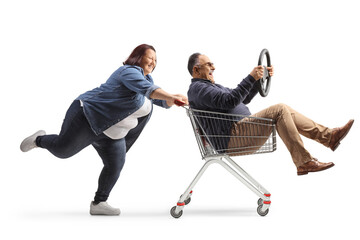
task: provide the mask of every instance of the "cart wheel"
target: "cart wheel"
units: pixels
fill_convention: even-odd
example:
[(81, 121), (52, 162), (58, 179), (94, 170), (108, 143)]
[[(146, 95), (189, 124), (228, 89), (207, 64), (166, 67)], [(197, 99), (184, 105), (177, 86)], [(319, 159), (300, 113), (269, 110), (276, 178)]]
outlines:
[(260, 205), (259, 205), (257, 209), (257, 213), (261, 216), (266, 216), (268, 214), (269, 210), (270, 209), (266, 209), (264, 212), (261, 210), (263, 206), (262, 204)]
[(172, 217), (176, 218), (180, 218), (182, 216), (183, 210), (182, 210), (177, 214), (175, 213), (176, 207), (177, 206), (175, 206), (171, 208), (170, 213)]
[(271, 66), (271, 62), (269, 52), (267, 49), (263, 49), (260, 54), (259, 58), (258, 65), (263, 65), (263, 59), (265, 55), (266, 57), (267, 63), (268, 64), (264, 65), (264, 73), (263, 78), (262, 78), (257, 81), (259, 92), (262, 97), (266, 97), (268, 95), (270, 88), (271, 81), (271, 77), (266, 67), (270, 67)]
[(259, 198), (257, 203), (258, 205), (262, 205), (263, 203), (263, 199), (261, 198)]

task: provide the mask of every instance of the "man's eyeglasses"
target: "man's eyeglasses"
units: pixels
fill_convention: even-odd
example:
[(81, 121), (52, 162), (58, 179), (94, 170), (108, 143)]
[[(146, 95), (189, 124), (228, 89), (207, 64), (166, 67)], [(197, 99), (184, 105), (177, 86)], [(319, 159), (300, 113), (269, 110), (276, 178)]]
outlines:
[(203, 64), (199, 64), (196, 66), (200, 67), (204, 66), (208, 66), (211, 67), (209, 68), (214, 67), (214, 63), (210, 62), (208, 62)]

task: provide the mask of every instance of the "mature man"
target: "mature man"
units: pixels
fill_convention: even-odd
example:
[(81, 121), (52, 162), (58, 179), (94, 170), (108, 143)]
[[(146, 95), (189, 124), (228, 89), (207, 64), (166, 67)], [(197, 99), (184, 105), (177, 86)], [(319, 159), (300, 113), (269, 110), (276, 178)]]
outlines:
[[(334, 166), (333, 162), (323, 163), (314, 158), (310, 154), (305, 148), (300, 136), (300, 134), (318, 142), (335, 151), (341, 141), (348, 133), (354, 121), (350, 120), (344, 127), (332, 129), (318, 124), (284, 104), (277, 104), (261, 111), (255, 114), (251, 114), (249, 109), (246, 105), (251, 101), (258, 92), (256, 82), (263, 77), (264, 70), (262, 66), (256, 66), (246, 78), (245, 78), (233, 89), (226, 88), (219, 84), (215, 83), (213, 73), (215, 69), (214, 65), (207, 56), (199, 53), (195, 53), (189, 57), (188, 65), (188, 69), (193, 78), (188, 91), (188, 98), (190, 106), (195, 109), (202, 110), (225, 113), (238, 114), (260, 118), (266, 118), (275, 120), (277, 132), (287, 147), (297, 168), (297, 174), (300, 175), (308, 174), (308, 172), (316, 172), (324, 170)], [(226, 130), (230, 135), (241, 135), (245, 131), (244, 118)], [(228, 143), (228, 150), (244, 143), (233, 141), (230, 137)], [(205, 126), (205, 130), (225, 132), (216, 125), (212, 130)], [(273, 75), (273, 66), (267, 68), (271, 76)]]

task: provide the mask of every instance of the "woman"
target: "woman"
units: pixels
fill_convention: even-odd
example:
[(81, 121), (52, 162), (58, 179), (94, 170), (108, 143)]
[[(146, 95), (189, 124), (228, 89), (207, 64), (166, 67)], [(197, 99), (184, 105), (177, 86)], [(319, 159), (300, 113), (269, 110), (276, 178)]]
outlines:
[(23, 140), (20, 146), (22, 151), (26, 152), (36, 147), (47, 149), (55, 156), (61, 158), (69, 158), (91, 144), (96, 150), (102, 159), (104, 166), (99, 178), (98, 187), (95, 197), (90, 206), (90, 215), (120, 215), (120, 210), (107, 204), (108, 197), (119, 176), (125, 161), (126, 154), (138, 137), (150, 118), (152, 111), (152, 104), (167, 108), (171, 107), (175, 101), (188, 102), (185, 96), (178, 94), (169, 94), (154, 84), (150, 74), (156, 66), (156, 52), (153, 46), (142, 44), (135, 48), (123, 65), (113, 73), (106, 82), (99, 87), (85, 93), (74, 100), (67, 112), (59, 135), (46, 135), (45, 131), (41, 130)]

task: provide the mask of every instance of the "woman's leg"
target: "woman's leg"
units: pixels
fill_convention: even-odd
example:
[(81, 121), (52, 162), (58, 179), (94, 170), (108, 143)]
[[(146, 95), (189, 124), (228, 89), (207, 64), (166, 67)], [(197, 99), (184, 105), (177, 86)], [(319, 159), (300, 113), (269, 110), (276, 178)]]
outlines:
[(111, 215), (120, 215), (120, 210), (112, 207), (108, 205), (104, 206), (99, 206), (102, 204), (106, 204), (106, 202), (112, 189), (116, 183), (119, 177), (121, 171), (125, 163), (126, 153), (131, 147), (138, 137), (145, 126), (150, 116), (151, 115), (138, 119), (138, 125), (133, 129), (129, 131), (126, 137), (122, 139), (116, 140), (111, 139), (105, 136), (101, 139), (96, 141), (92, 144), (102, 159), (104, 164), (104, 166), (100, 175), (98, 185), (98, 189), (95, 196), (94, 201), (91, 205), (90, 213), (94, 215), (100, 214)]
[(36, 141), (36, 145), (39, 147), (44, 148), (51, 152), (54, 156), (61, 158), (66, 158), (70, 157), (74, 155), (97, 139), (99, 138), (92, 130), (86, 118), (80, 105), (80, 101), (77, 100), (72, 103), (67, 112), (59, 135), (46, 135), (37, 137)]
[(97, 141), (92, 144), (102, 159), (104, 164), (104, 166), (99, 178), (99, 183), (98, 190), (95, 197), (95, 202), (99, 202), (106, 201), (109, 195), (119, 176), (125, 162), (126, 153), (131, 147), (134, 143), (144, 128), (149, 119), (150, 115), (138, 119), (138, 124), (135, 128), (130, 130), (126, 136), (126, 137), (118, 140), (114, 140), (109, 138), (105, 136), (101, 139)]
[(147, 115), (138, 119), (138, 124), (135, 128), (131, 129), (125, 137), (126, 145), (126, 152), (128, 152), (139, 136), (147, 123), (149, 120), (151, 116), (151, 114)]
[(105, 136), (101, 139), (96, 141), (92, 144), (102, 159), (104, 166), (101, 172), (98, 183), (98, 189), (94, 199), (96, 203), (101, 202), (105, 202), (108, 198), (111, 191), (118, 179), (121, 171), (125, 162), (126, 152), (126, 147), (125, 138), (114, 140)]

